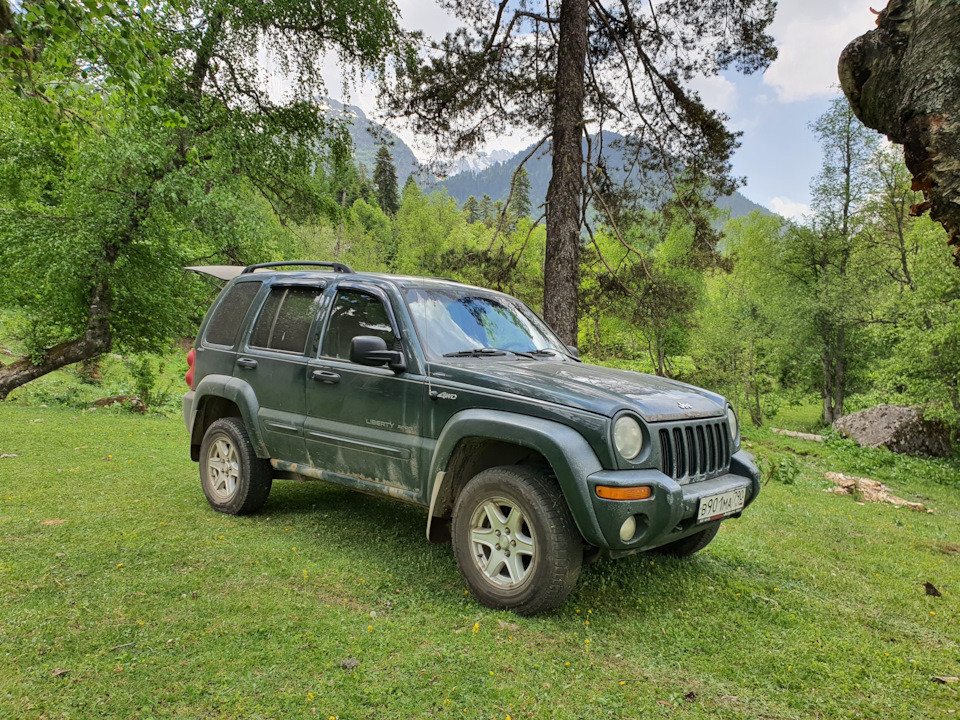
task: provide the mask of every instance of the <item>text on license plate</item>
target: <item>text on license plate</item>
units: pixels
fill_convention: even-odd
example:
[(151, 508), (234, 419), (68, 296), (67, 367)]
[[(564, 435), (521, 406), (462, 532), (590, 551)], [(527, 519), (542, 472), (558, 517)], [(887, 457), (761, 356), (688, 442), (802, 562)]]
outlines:
[(706, 497), (700, 499), (697, 522), (704, 522), (736, 512), (742, 509), (745, 503), (746, 487), (731, 491)]

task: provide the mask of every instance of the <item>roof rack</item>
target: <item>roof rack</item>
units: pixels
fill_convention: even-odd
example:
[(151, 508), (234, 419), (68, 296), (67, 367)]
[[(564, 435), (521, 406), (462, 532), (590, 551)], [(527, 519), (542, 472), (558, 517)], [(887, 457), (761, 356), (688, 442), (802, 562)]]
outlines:
[(259, 269), (275, 267), (296, 266), (314, 266), (331, 268), (335, 273), (341, 273), (354, 274), (355, 272), (352, 268), (345, 264), (337, 262), (311, 261), (282, 261), (278, 262), (263, 263), (246, 266), (243, 270), (241, 274), (247, 274), (252, 273)]

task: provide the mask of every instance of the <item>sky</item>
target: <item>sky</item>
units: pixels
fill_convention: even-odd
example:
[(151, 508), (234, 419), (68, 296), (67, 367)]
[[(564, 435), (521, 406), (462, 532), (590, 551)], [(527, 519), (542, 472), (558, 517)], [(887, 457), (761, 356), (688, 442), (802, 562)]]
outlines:
[[(808, 125), (826, 110), (831, 99), (841, 94), (837, 86), (837, 61), (844, 45), (875, 26), (875, 17), (870, 8), (870, 0), (779, 0), (776, 16), (770, 31), (779, 50), (779, 58), (763, 73), (746, 76), (733, 72), (711, 78), (699, 78), (694, 85), (708, 106), (723, 111), (730, 117), (730, 128), (742, 132), (741, 145), (733, 157), (733, 175), (747, 179), (741, 191), (746, 197), (786, 217), (798, 218), (810, 210), (809, 182), (819, 172), (820, 152)], [(402, 27), (423, 30), (428, 36), (439, 37), (456, 27), (457, 23), (432, 3), (421, 0), (398, 0)], [(361, 86), (349, 90), (350, 102), (375, 119), (378, 115), (373, 88)], [(505, 149), (518, 152), (530, 143), (530, 137), (501, 137), (490, 143), (488, 150)], [(404, 128), (391, 126), (423, 161), (429, 160), (429, 148)], [(344, 81), (332, 61), (325, 75), (331, 96), (337, 97)], [(872, 0), (881, 9), (884, 0)]]

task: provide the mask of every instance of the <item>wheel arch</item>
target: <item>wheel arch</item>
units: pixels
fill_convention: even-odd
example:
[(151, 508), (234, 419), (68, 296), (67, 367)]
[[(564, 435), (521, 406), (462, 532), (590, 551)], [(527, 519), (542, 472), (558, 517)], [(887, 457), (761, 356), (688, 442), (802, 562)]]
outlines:
[(240, 417), (258, 458), (270, 458), (257, 421), (259, 409), (259, 404), (251, 387), (241, 380), (229, 376), (215, 375), (208, 375), (198, 384), (193, 405), (195, 409), (191, 427), (190, 451), (192, 460), (199, 461), (200, 447), (204, 434), (212, 423), (223, 417)]
[(580, 533), (589, 544), (601, 543), (602, 535), (584, 478), (603, 467), (585, 438), (572, 428), (554, 421), (499, 410), (469, 409), (456, 414), (448, 421), (438, 440), (431, 465), (428, 490), (431, 501), (427, 525), (428, 537), (433, 517), (448, 517), (459, 493), (469, 480), (482, 470), (503, 465), (544, 466), (555, 477)]

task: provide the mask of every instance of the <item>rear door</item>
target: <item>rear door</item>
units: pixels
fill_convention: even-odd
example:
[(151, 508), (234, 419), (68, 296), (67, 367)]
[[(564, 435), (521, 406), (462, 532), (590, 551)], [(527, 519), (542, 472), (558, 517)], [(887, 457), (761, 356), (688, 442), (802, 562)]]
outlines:
[(242, 379), (252, 387), (260, 404), (258, 419), (261, 431), (271, 457), (301, 463), (307, 460), (303, 438), (304, 392), (308, 362), (306, 353), (310, 347), (324, 285), (314, 282), (309, 285), (293, 285), (277, 284), (272, 286), (235, 361), (234, 376)]
[(421, 408), (425, 391), (422, 378), (410, 372), (396, 374), (386, 367), (363, 366), (349, 361), (350, 345), (353, 338), (362, 334), (383, 337), (389, 349), (404, 349), (389, 298), (380, 288), (362, 283), (341, 281), (336, 290), (326, 324), (318, 358), (311, 360), (307, 376), (304, 434), (310, 462), (315, 467), (368, 483), (401, 489), (401, 496), (413, 501), (422, 501), (418, 467), (421, 438)]

